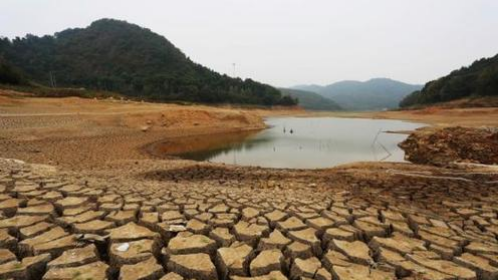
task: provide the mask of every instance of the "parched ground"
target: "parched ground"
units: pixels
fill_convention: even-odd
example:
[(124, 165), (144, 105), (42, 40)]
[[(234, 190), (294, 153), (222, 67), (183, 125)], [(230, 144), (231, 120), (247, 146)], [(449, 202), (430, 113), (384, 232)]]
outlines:
[[(248, 131), (264, 127), (262, 116), (276, 113), (258, 110), (138, 103), (113, 100), (51, 99), (15, 98), (0, 96), (0, 158), (16, 158), (24, 161), (0, 159), (0, 279), (140, 279), (144, 280), (189, 279), (341, 279), (498, 279), (498, 169), (492, 166), (456, 166), (451, 169), (403, 163), (361, 163), (320, 170), (293, 170), (244, 167), (187, 161), (174, 158), (153, 159), (143, 148), (157, 141), (177, 137), (235, 131)], [(442, 111), (424, 119), (429, 123), (458, 123), (468, 120), (463, 114), (448, 110), (459, 117), (444, 119)], [(491, 115), (476, 117), (473, 125), (491, 125), (492, 109), (487, 109)]]
[(407, 164), (364, 169), (361, 165), (345, 166), (332, 173), (325, 171), (293, 171), (260, 169), (187, 162), (173, 165), (161, 160), (122, 163), (130, 172), (119, 172), (111, 165), (98, 172), (62, 171), (50, 166), (31, 165), (11, 160), (1, 160), (0, 165), (0, 250), (0, 279), (31, 279), (202, 279), (496, 279), (498, 275), (498, 190), (498, 173), (486, 170), (446, 171), (428, 167), (420, 169)]

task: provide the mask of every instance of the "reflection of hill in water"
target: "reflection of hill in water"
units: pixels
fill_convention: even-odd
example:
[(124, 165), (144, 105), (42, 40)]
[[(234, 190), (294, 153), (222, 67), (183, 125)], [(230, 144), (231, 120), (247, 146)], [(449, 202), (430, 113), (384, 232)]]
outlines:
[(152, 145), (150, 150), (153, 154), (158, 156), (173, 155), (188, 159), (201, 160), (207, 160), (217, 155), (231, 151), (236, 151), (249, 150), (263, 143), (270, 142), (272, 137), (264, 137), (254, 138), (248, 141), (247, 140), (255, 136), (258, 132), (250, 131), (252, 132), (245, 132), (229, 133), (210, 135), (204, 135), (192, 137), (184, 137), (175, 139), (171, 139)]
[(226, 154), (235, 153), (243, 151), (248, 151), (262, 144), (271, 142), (272, 141), (271, 137), (252, 139), (248, 141), (244, 141), (247, 137), (240, 142), (234, 142), (228, 143), (226, 140), (222, 147), (199, 151), (189, 152), (181, 154), (179, 156), (186, 159), (199, 160), (209, 160), (221, 154)]

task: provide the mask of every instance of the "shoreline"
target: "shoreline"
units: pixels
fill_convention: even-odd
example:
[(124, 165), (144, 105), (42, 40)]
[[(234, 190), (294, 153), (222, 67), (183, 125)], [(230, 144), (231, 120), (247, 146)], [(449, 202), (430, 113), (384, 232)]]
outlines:
[[(49, 117), (0, 117), (0, 129), (6, 132), (0, 139), (0, 145), (7, 151), (0, 156), (23, 160), (0, 160), (0, 189), (3, 193), (4, 216), (0, 217), (0, 224), (5, 236), (14, 241), (10, 249), (14, 252), (25, 251), (40, 259), (47, 253), (54, 258), (70, 254), (82, 259), (97, 250), (86, 237), (104, 239), (98, 249), (110, 258), (91, 257), (99, 267), (77, 264), (78, 270), (91, 275), (100, 267), (104, 280), (106, 271), (112, 271), (116, 277), (124, 262), (133, 262), (133, 268), (149, 274), (152, 265), (161, 270), (189, 274), (199, 270), (195, 264), (200, 263), (215, 275), (226, 267), (210, 257), (221, 252), (246, 250), (247, 260), (239, 263), (253, 264), (262, 253), (260, 248), (285, 240), (279, 251), (286, 263), (295, 267), (297, 263), (315, 261), (319, 265), (337, 256), (330, 242), (344, 247), (340, 262), (367, 272), (359, 278), (372, 274), (384, 279), (396, 279), (396, 269), (385, 266), (383, 260), (371, 258), (370, 252), (376, 252), (381, 245), (398, 250), (393, 244), (405, 244), (402, 250), (410, 250), (413, 243), (421, 254), (415, 256), (420, 264), (414, 273), (426, 278), (428, 274), (443, 275), (432, 268), (434, 262), (445, 272), (463, 271), (473, 279), (481, 270), (467, 268), (452, 258), (465, 256), (452, 254), (475, 248), (476, 256), (487, 262), (491, 261), (497, 248), (495, 235), (483, 234), (497, 232), (498, 173), (495, 168), (479, 165), (459, 165), (442, 167), (409, 163), (371, 162), (358, 162), (325, 169), (277, 169), (231, 165), (176, 159), (156, 159), (141, 153), (138, 148), (145, 144), (174, 137), (205, 133), (198, 139), (209, 140), (215, 131), (262, 126), (262, 113), (212, 108), (180, 108), (168, 105), (151, 107), (151, 114), (133, 113), (133, 106), (128, 105), (125, 111), (113, 116)], [(10, 235), (9, 232), (21, 232), (35, 224), (46, 228), (29, 236)], [(162, 260), (180, 256), (187, 260), (179, 271)], [(142, 255), (143, 244), (147, 244), (147, 252), (164, 252), (145, 261), (136, 257)], [(113, 243), (129, 243), (129, 252), (120, 252)], [(284, 268), (282, 279), (293, 279), (296, 273)], [(56, 269), (71, 276), (74, 267)], [(93, 107), (81, 100), (79, 110)], [(383, 266), (382, 271), (368, 264), (372, 262)], [(446, 246), (432, 247), (430, 242), (439, 242)], [(360, 247), (362, 255), (366, 261), (357, 261)], [(108, 105), (107, 110), (124, 109)], [(43, 103), (35, 108), (48, 110)], [(151, 125), (145, 132), (140, 128), (144, 125)], [(29, 108), (15, 108), (21, 111), (33, 109)], [(40, 245), (34, 242), (50, 240)]]
[[(477, 109), (448, 109), (432, 111), (428, 114), (410, 111), (370, 112), (307, 112), (293, 109), (272, 111), (257, 109), (243, 109), (211, 107), (203, 105), (188, 106), (165, 104), (70, 98), (53, 99), (41, 98), (9, 98), (1, 95), (0, 111), (12, 115), (0, 117), (5, 133), (0, 141), (6, 152), (1, 156), (20, 159), (30, 163), (53, 164), (68, 167), (74, 171), (87, 168), (94, 169), (107, 162), (134, 160), (157, 159), (161, 157), (151, 155), (150, 149), (163, 142), (195, 138), (208, 139), (213, 136), (230, 133), (259, 131), (268, 128), (263, 119), (270, 117), (337, 117), (397, 120), (428, 124), (428, 126), (409, 133), (428, 133), (444, 126), (448, 122), (454, 125), (466, 124), (465, 121), (470, 113), (473, 120), (472, 127), (498, 123), (498, 109), (493, 108)], [(408, 131), (388, 131), (384, 133), (397, 133), (408, 134)], [(178, 158), (168, 157), (173, 164)], [(372, 162), (369, 164), (383, 164), (380, 162)], [(22, 122), (18, 122), (19, 118), (22, 114)], [(325, 169), (337, 168), (333, 166)]]

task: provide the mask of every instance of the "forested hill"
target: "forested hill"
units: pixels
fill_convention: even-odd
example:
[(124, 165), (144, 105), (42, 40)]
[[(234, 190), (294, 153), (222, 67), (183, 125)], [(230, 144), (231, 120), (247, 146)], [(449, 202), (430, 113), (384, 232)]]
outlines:
[(1, 57), (0, 58), (0, 84), (21, 85), (26, 84), (27, 81), (25, 79), (21, 73), (16, 69), (15, 69), (9, 64)]
[(211, 103), (231, 103), (273, 105), (292, 105), (296, 101), (284, 96), (276, 88), (248, 79), (237, 79), (222, 75), (192, 61), (165, 38), (149, 30), (127, 22), (110, 19), (102, 19), (94, 22), (87, 28), (68, 29), (51, 36), (38, 37), (31, 35), (11, 40), (2, 37), (0, 41), (0, 56), (17, 68), (23, 71), (27, 78), (43, 85), (65, 87), (77, 87), (118, 92), (130, 96), (162, 101), (177, 100)]
[(364, 82), (358, 81), (341, 81), (325, 86), (312, 85), (296, 86), (295, 88), (303, 90), (315, 92), (334, 101), (346, 110), (377, 110), (397, 108), (400, 101), (409, 94), (416, 90), (418, 90), (423, 86), (419, 85), (413, 85), (385, 78), (375, 78)]
[(421, 91), (417, 91), (406, 97), (400, 104), (401, 107), (406, 107), (443, 102), (469, 97), (498, 96), (498, 55), (491, 58), (484, 58), (476, 61), (471, 65), (452, 72), (448, 75), (433, 81), (428, 82)]
[(281, 88), (281, 92), (285, 95), (288, 95), (299, 100), (299, 105), (305, 109), (309, 110), (320, 111), (338, 111), (343, 109), (337, 103), (330, 99), (324, 97), (316, 93), (308, 91), (299, 90), (295, 89)]

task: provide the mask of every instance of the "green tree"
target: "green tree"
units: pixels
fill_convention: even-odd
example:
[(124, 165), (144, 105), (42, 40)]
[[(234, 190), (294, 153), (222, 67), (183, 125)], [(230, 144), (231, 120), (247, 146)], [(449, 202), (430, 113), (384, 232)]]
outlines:
[(430, 104), (440, 102), (444, 102), (474, 96), (498, 96), (498, 55), (490, 58), (484, 58), (476, 61), (471, 65), (452, 72), (448, 75), (433, 81), (428, 82), (421, 91), (417, 91), (406, 97), (400, 104), (401, 107), (408, 107), (417, 105)]
[(249, 79), (243, 80), (222, 75), (192, 61), (165, 38), (149, 30), (127, 22), (109, 19), (104, 19), (93, 22), (88, 28), (67, 29), (52, 36), (40, 37), (29, 35), (23, 38), (16, 38), (11, 41), (4, 38), (0, 41), (0, 54), (26, 74), (28, 78), (42, 85), (50, 85), (53, 77), (60, 87), (83, 87), (89, 89), (119, 92), (124, 95), (162, 101), (182, 100), (186, 101), (210, 103), (234, 103), (268, 105), (296, 105), (294, 101), (283, 97), (280, 91), (270, 86)]

